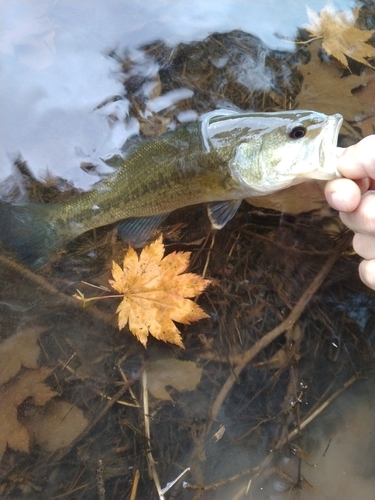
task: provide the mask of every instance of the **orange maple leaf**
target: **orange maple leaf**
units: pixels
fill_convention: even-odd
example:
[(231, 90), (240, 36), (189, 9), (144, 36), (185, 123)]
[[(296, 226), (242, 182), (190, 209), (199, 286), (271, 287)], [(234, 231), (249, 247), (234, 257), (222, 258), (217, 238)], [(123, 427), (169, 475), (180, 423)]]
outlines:
[(118, 292), (123, 295), (123, 299), (117, 309), (119, 329), (122, 330), (129, 322), (129, 329), (146, 348), (149, 333), (159, 340), (173, 343), (183, 347), (180, 333), (173, 321), (187, 324), (209, 316), (194, 302), (190, 298), (197, 296), (209, 285), (210, 281), (192, 273), (184, 273), (188, 266), (191, 252), (174, 252), (164, 257), (164, 246), (161, 237), (143, 249), (139, 257), (134, 249), (130, 247), (124, 258), (123, 269), (114, 261), (112, 269), (113, 280), (109, 280), (112, 287)]
[(308, 7), (307, 10), (308, 17), (311, 24), (302, 26), (316, 37), (322, 39), (322, 46), (328, 56), (333, 55), (343, 66), (348, 67), (347, 56), (363, 64), (373, 68), (365, 58), (375, 58), (375, 48), (366, 43), (374, 34), (375, 30), (362, 30), (354, 26), (358, 17), (360, 8), (345, 12), (336, 12), (332, 5), (326, 5), (322, 10), (319, 15)]

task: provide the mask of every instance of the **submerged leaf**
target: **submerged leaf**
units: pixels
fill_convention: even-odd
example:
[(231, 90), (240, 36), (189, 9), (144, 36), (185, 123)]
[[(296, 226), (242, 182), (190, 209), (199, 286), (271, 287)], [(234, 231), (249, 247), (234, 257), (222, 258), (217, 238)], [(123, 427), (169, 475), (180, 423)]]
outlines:
[(84, 416), (82, 410), (72, 404), (62, 401), (51, 401), (47, 406), (36, 413), (36, 416), (26, 422), (25, 426), (33, 437), (36, 443), (43, 447), (45, 450), (53, 452), (60, 448), (68, 445), (81, 434), (88, 425), (88, 421)]
[(356, 95), (353, 95), (352, 91), (367, 84), (370, 80), (370, 75), (364, 73), (360, 76), (352, 75), (342, 77), (342, 71), (334, 65), (323, 65), (318, 55), (319, 49), (319, 43), (313, 42), (309, 47), (311, 54), (311, 59), (309, 63), (298, 67), (303, 76), (303, 82), (300, 93), (296, 99), (296, 106), (301, 109), (311, 109), (328, 114), (340, 113), (344, 116), (345, 120), (351, 121), (355, 121), (368, 113), (369, 107), (357, 99)]
[(42, 406), (49, 400), (58, 394), (51, 390), (44, 382), (52, 370), (48, 368), (45, 367), (34, 370), (25, 370), (15, 379), (1, 387), (0, 392), (1, 409), (0, 416), (0, 460), (4, 453), (7, 445), (14, 450), (29, 452), (29, 435), (27, 429), (18, 421), (18, 406), (28, 398), (31, 397), (36, 405)]
[(367, 66), (372, 67), (365, 58), (375, 58), (375, 48), (365, 42), (371, 38), (375, 31), (373, 30), (362, 30), (354, 26), (359, 13), (359, 8), (352, 11), (342, 12), (336, 12), (332, 5), (326, 5), (322, 10), (319, 15), (308, 7), (307, 10), (308, 17), (311, 24), (303, 26), (316, 37), (322, 39), (322, 48), (326, 51), (327, 55), (335, 57), (343, 66), (348, 67), (347, 56)]
[(157, 339), (183, 346), (180, 333), (173, 321), (187, 324), (209, 316), (194, 302), (190, 299), (200, 294), (208, 285), (210, 281), (192, 273), (181, 274), (188, 268), (190, 253), (174, 252), (163, 258), (164, 252), (164, 246), (160, 238), (144, 248), (139, 257), (133, 248), (130, 248), (125, 256), (122, 269), (114, 261), (112, 269), (113, 280), (109, 280), (112, 287), (124, 296), (117, 310), (119, 329), (124, 328), (129, 322), (129, 329), (145, 347), (149, 333)]
[(166, 390), (166, 386), (171, 386), (178, 391), (189, 390), (194, 390), (200, 381), (202, 369), (197, 367), (195, 363), (190, 361), (183, 361), (172, 358), (168, 359), (161, 359), (150, 363), (147, 368), (147, 388), (154, 398), (172, 401), (172, 399)]
[(362, 76), (366, 78), (366, 86), (362, 87), (357, 91), (355, 93), (355, 98), (367, 109), (366, 117), (360, 120), (358, 124), (361, 128), (363, 137), (370, 135), (375, 133), (375, 71), (367, 68)]
[(38, 358), (40, 354), (40, 349), (37, 343), (39, 336), (44, 330), (40, 328), (27, 328), (29, 329), (24, 329), (15, 335), (7, 339), (0, 344), (0, 357), (1, 361), (0, 368), (0, 385), (4, 384), (18, 373), (22, 366), (26, 368), (38, 368)]

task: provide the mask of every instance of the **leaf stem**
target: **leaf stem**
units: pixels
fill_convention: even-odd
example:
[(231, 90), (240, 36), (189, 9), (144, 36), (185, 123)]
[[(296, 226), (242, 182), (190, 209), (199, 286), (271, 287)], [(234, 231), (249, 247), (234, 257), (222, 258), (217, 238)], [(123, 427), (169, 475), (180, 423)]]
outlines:
[(83, 306), (86, 307), (86, 303), (91, 301), (104, 299), (115, 298), (123, 298), (124, 296), (123, 294), (109, 295), (98, 296), (87, 298), (84, 295), (80, 290), (76, 289), (77, 293), (72, 296), (78, 300), (84, 301), (83, 302)]

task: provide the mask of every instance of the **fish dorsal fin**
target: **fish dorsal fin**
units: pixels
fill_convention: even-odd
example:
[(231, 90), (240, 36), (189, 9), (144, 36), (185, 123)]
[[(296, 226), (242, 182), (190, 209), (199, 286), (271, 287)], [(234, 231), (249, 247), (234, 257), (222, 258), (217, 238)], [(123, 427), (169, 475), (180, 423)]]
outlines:
[(148, 240), (154, 231), (167, 217), (170, 213), (165, 213), (154, 216), (134, 218), (127, 219), (119, 223), (117, 227), (119, 236), (124, 240), (131, 244), (132, 246), (137, 247), (143, 246)]
[(207, 209), (209, 218), (214, 229), (221, 229), (233, 218), (237, 211), (242, 201), (243, 200), (232, 200), (230, 201), (214, 202), (209, 204)]

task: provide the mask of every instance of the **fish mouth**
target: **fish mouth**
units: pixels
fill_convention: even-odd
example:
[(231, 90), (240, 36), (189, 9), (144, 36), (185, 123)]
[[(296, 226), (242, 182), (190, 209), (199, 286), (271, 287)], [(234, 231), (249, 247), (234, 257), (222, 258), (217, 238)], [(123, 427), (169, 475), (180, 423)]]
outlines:
[(324, 136), (330, 135), (331, 137), (326, 140), (333, 146), (336, 147), (340, 128), (341, 128), (343, 122), (343, 118), (341, 114), (337, 113), (338, 114), (331, 115), (327, 117), (328, 119), (328, 126), (330, 130), (328, 130), (328, 134)]
[(326, 126), (322, 132), (323, 137), (319, 147), (318, 153), (319, 167), (305, 176), (307, 178), (311, 178), (321, 180), (330, 180), (341, 177), (341, 175), (337, 168), (337, 160), (335, 152), (336, 150), (339, 132), (343, 122), (343, 118), (341, 114), (338, 113), (327, 117), (327, 122)]
[(339, 132), (343, 123), (343, 119), (342, 115), (337, 113), (328, 117), (328, 129), (325, 134), (322, 143), (321, 149), (319, 153), (320, 164), (325, 168), (333, 168), (337, 178), (342, 175), (338, 172), (336, 165), (336, 157), (335, 150), (337, 146)]

